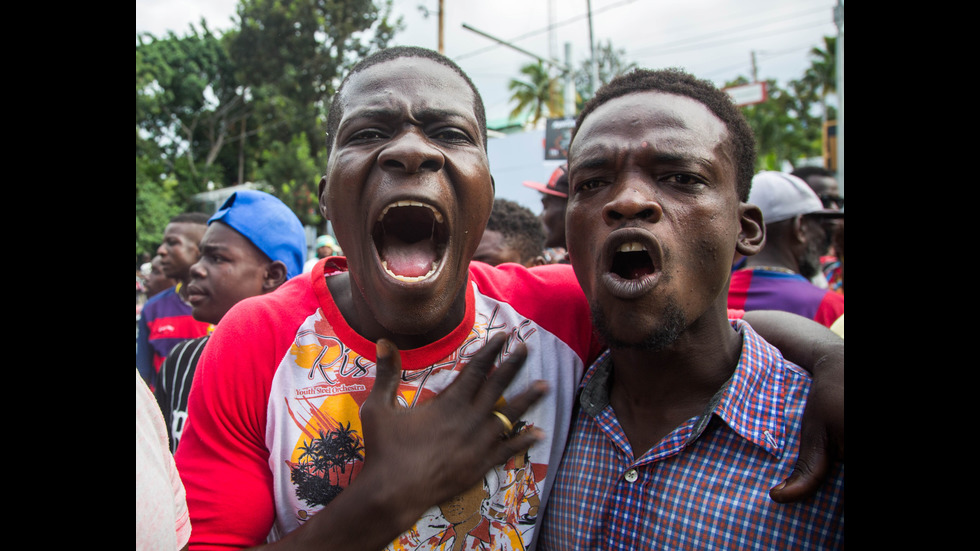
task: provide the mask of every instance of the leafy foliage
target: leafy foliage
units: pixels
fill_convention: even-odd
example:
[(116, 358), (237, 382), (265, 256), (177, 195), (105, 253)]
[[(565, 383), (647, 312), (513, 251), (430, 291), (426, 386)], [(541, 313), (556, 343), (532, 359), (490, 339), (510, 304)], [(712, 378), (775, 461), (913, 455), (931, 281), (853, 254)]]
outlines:
[(636, 62), (629, 62), (625, 60), (626, 53), (624, 49), (617, 49), (613, 47), (610, 39), (603, 43), (596, 43), (596, 58), (598, 62), (597, 72), (599, 80), (598, 84), (593, 87), (592, 78), (593, 70), (591, 57), (583, 60), (579, 68), (574, 73), (574, 79), (577, 97), (577, 108), (581, 109), (585, 102), (593, 96), (596, 89), (602, 85), (607, 83), (617, 76), (627, 73), (637, 67)]
[(240, 0), (237, 10), (237, 27), (218, 36), (209, 30), (204, 20), (181, 37), (173, 32), (158, 38), (145, 33), (136, 37), (137, 255), (155, 250), (167, 221), (176, 213), (192, 209), (191, 196), (202, 191), (252, 181), (264, 181), (309, 226), (322, 223), (316, 203), (317, 184), (326, 162), (323, 130), (326, 112), (341, 75), (362, 57), (387, 45), (402, 24), (390, 18), (392, 0)]
[(531, 127), (535, 126), (541, 118), (554, 117), (560, 117), (564, 115), (563, 95), (563, 87), (558, 77), (552, 77), (541, 62), (525, 64), (520, 70), (525, 79), (511, 79), (507, 87), (512, 93), (511, 102), (517, 104), (510, 114), (510, 118), (517, 118), (523, 114), (527, 116), (526, 124)]

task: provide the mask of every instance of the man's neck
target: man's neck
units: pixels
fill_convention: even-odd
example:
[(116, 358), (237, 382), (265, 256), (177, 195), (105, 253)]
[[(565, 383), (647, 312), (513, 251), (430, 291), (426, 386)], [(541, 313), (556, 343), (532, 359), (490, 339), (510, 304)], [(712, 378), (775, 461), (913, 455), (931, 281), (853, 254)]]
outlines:
[(637, 458), (650, 449), (682, 423), (702, 413), (712, 397), (731, 376), (737, 364), (741, 350), (741, 338), (731, 327), (726, 318), (710, 323), (702, 319), (688, 328), (669, 348), (654, 352), (636, 349), (610, 349), (613, 371), (610, 393), (610, 402)]
[(189, 294), (188, 289), (188, 285), (189, 281), (185, 280), (178, 280), (175, 286), (175, 291), (180, 299), (187, 304)]
[(779, 270), (787, 270), (793, 273), (798, 273), (800, 272), (798, 263), (791, 253), (774, 247), (766, 247), (759, 253), (753, 256), (747, 257), (744, 268), (762, 268), (767, 267), (776, 268)]
[(466, 302), (465, 288), (459, 293), (451, 311), (444, 321), (428, 332), (416, 334), (396, 334), (379, 323), (359, 293), (355, 290), (348, 273), (341, 273), (327, 277), (327, 286), (337, 307), (347, 323), (354, 331), (366, 339), (376, 343), (381, 337), (390, 340), (402, 351), (424, 347), (435, 342), (449, 334), (461, 323), (465, 316)]

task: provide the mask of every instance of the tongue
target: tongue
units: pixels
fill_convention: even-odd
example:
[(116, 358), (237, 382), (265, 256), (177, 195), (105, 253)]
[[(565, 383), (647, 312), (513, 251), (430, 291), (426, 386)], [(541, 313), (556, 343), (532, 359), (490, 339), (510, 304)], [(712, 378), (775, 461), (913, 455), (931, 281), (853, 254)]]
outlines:
[(397, 275), (407, 277), (418, 277), (426, 275), (432, 268), (433, 263), (436, 259), (436, 254), (434, 244), (431, 240), (425, 239), (412, 243), (406, 243), (388, 236), (383, 253), (383, 258), (386, 262), (388, 270)]

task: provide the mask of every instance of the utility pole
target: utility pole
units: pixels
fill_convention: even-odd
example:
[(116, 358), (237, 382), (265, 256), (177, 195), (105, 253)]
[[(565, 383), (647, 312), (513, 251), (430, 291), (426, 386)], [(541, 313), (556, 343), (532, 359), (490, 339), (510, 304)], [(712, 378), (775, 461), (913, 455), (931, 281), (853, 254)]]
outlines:
[(844, 4), (843, 0), (839, 0), (834, 12), (835, 22), (838, 29), (838, 35), (836, 43), (836, 87), (838, 98), (837, 129), (837, 178), (839, 186), (839, 193), (844, 196)]
[(751, 53), (752, 81), (754, 83), (758, 82), (756, 56), (756, 52), (753, 50)]
[(565, 100), (564, 113), (565, 117), (574, 117), (576, 113), (575, 97), (576, 93), (574, 83), (573, 73), (570, 69), (572, 65), (572, 44), (569, 42), (565, 42), (565, 62), (566, 66), (565, 75)]
[(445, 51), (444, 46), (444, 0), (439, 0), (438, 5), (439, 5), (438, 12), (438, 52), (444, 55)]
[(554, 59), (548, 59), (540, 56), (506, 41), (479, 30), (465, 23), (461, 23), (463, 28), (481, 35), (502, 45), (506, 46), (519, 52), (534, 58), (545, 64), (552, 66), (563, 72), (572, 72), (571, 65), (566, 65)]
[(591, 72), (591, 82), (592, 88), (591, 93), (594, 95), (600, 85), (599, 80), (598, 61), (596, 58), (596, 51), (593, 30), (591, 0), (587, 0), (587, 9), (590, 46), (592, 63)]

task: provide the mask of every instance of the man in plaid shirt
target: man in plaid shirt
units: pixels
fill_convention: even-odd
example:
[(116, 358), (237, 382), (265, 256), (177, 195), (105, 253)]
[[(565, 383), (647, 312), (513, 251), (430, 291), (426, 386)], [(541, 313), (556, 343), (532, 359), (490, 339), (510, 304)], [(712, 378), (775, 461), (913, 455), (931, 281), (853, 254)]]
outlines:
[(726, 301), (729, 272), (735, 252), (748, 257), (762, 249), (765, 231), (760, 209), (746, 202), (754, 169), (754, 139), (746, 121), (726, 95), (708, 82), (676, 70), (632, 72), (601, 89), (579, 115), (569, 154), (570, 182), (566, 239), (575, 273), (591, 305), (594, 323), (610, 348), (586, 371), (571, 432), (538, 540), (544, 549), (823, 549), (843, 547), (843, 462), (836, 464), (816, 493), (796, 503), (776, 503), (768, 491), (791, 473), (799, 451), (799, 427), (812, 379), (804, 370), (788, 361), (744, 322), (729, 319)]

